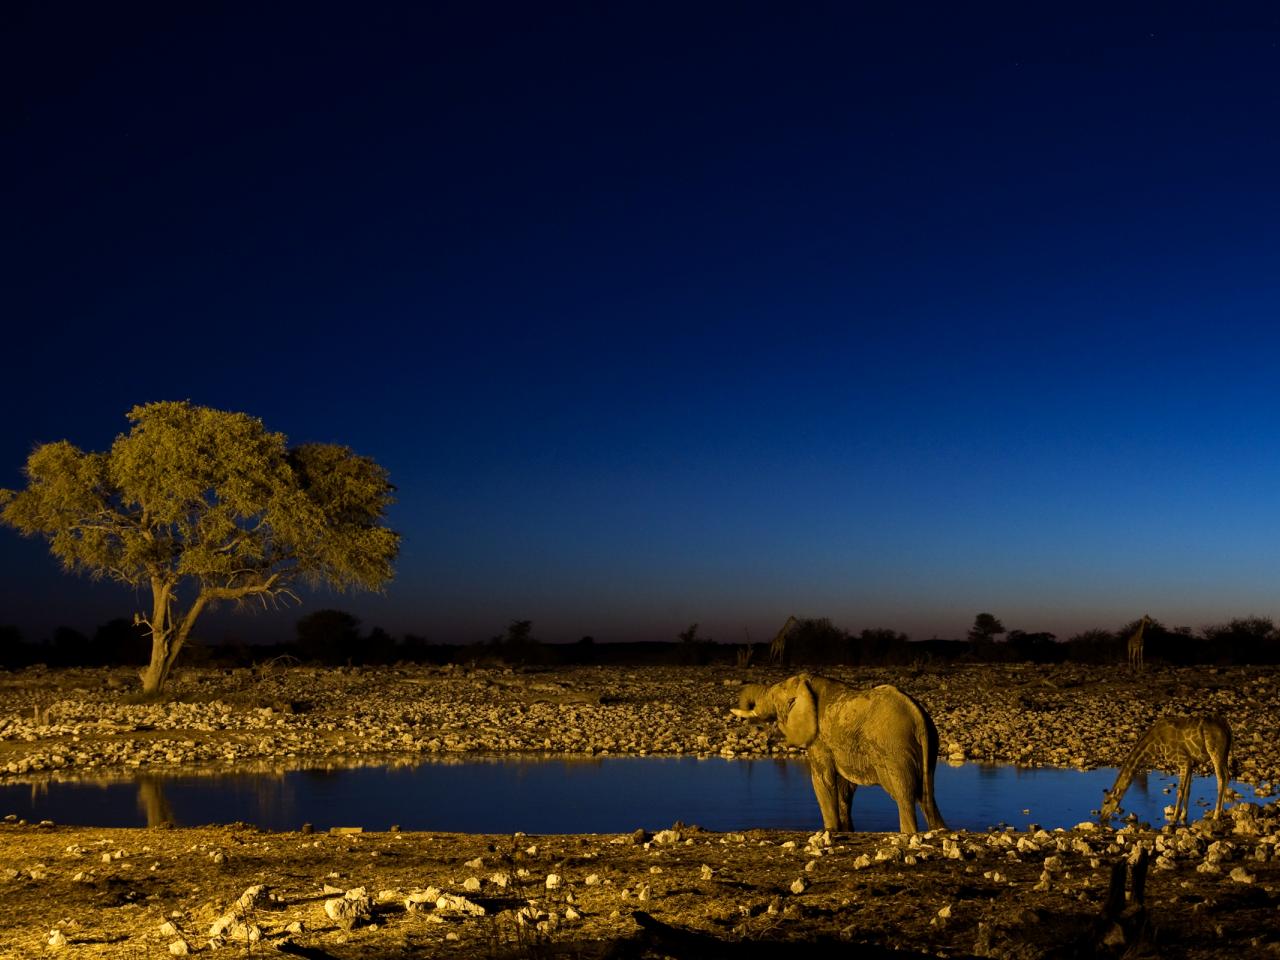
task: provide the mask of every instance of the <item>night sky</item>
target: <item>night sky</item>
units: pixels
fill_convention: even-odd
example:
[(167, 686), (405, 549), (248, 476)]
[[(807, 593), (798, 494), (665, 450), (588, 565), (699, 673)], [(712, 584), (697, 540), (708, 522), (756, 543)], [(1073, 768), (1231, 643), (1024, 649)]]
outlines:
[[(5, 4), (0, 10), (3, 356), (0, 486), (13, 487), (34, 444), (65, 438), (86, 449), (107, 449), (134, 404), (174, 398), (253, 414), (294, 441), (342, 442), (384, 464), (399, 492), (389, 523), (405, 536), (396, 579), (384, 595), (314, 595), (281, 613), (207, 620), (197, 635), (287, 640), (299, 615), (337, 605), (373, 625), (449, 643), (483, 639), (524, 618), (543, 641), (669, 639), (693, 622), (718, 641), (768, 640), (789, 614), (829, 617), (844, 628), (893, 627), (916, 638), (962, 636), (980, 610), (1015, 628), (1070, 634), (1150, 615), (1194, 628), (1242, 614), (1280, 616), (1280, 375), (1280, 12), (1193, 21), (1142, 15), (1095, 18), (1065, 6), (978, 15), (970, 5), (470, 4)], [(60, 572), (44, 545), (0, 529), (0, 618), (37, 639), (64, 623), (86, 631), (148, 599)]]

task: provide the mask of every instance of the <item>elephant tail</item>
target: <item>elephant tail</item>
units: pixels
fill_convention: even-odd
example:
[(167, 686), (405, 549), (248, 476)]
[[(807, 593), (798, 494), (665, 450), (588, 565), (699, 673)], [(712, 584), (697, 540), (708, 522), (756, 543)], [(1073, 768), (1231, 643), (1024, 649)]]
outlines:
[(929, 830), (944, 830), (948, 828), (937, 806), (934, 791), (934, 776), (939, 746), (939, 736), (935, 725), (925, 710), (917, 704), (919, 719), (918, 737), (921, 750), (921, 795), (919, 799)]

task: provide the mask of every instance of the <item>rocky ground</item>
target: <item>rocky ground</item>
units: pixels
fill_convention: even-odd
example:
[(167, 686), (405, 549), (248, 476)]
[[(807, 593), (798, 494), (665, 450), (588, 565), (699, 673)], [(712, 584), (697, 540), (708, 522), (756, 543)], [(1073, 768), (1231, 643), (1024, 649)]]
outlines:
[[(887, 834), (717, 834), (683, 826), (645, 836), (484, 837), (412, 833), (346, 834), (262, 833), (248, 827), (110, 830), (12, 821), (0, 824), (0, 955), (158, 956), (188, 952), (316, 957), (753, 956), (779, 940), (808, 941), (811, 951), (894, 950), (923, 955), (1029, 957), (1141, 954), (1168, 956), (1280, 955), (1280, 809), (1240, 802), (1220, 821), (1178, 831), (1081, 826), (1063, 831), (936, 832), (909, 839)], [(142, 769), (159, 772), (193, 764), (236, 768), (262, 761), (326, 762), (465, 752), (559, 751), (580, 754), (768, 754), (788, 751), (773, 733), (734, 722), (727, 712), (740, 682), (777, 680), (782, 673), (723, 668), (583, 669), (553, 674), (423, 668), (314, 671), (275, 664), (253, 671), (192, 671), (182, 674), (161, 704), (134, 703), (127, 672), (33, 670), (0, 676), (0, 782), (23, 782)], [(1136, 678), (1117, 668), (987, 666), (912, 670), (834, 670), (829, 673), (858, 684), (894, 682), (918, 697), (935, 717), (947, 756), (1028, 764), (1114, 765), (1149, 721), (1166, 712), (1218, 711), (1235, 729), (1239, 778), (1269, 790), (1280, 778), (1280, 672), (1272, 669), (1151, 670)], [(1150, 863), (1143, 900), (1105, 904), (1113, 870), (1140, 858)]]

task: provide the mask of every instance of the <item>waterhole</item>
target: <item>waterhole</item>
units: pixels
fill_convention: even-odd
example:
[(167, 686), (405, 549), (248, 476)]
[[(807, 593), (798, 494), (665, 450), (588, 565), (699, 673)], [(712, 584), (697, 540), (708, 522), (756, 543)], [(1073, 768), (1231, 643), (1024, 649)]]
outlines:
[[(822, 825), (804, 761), (644, 757), (580, 759), (478, 759), (410, 765), (295, 769), (247, 773), (139, 775), (131, 779), (56, 781), (0, 787), (0, 812), (33, 821), (108, 827), (150, 826), (165, 821), (181, 826), (242, 822), (273, 830), (293, 830), (308, 822), (323, 830), (333, 826), (477, 833), (615, 833), (667, 827), (678, 821), (716, 831), (770, 828), (807, 831)], [(1115, 768), (1081, 770), (967, 764), (960, 766), (939, 765), (936, 775), (936, 800), (950, 828), (979, 830), (998, 825), (1068, 827), (1093, 818), (1116, 774)], [(1130, 785), (1122, 809), (1155, 826), (1165, 823), (1164, 807), (1173, 805), (1177, 779), (1153, 772)], [(879, 787), (859, 787), (852, 802), (853, 823), (856, 830), (889, 831), (898, 829), (896, 806)], [(1215, 780), (1198, 776), (1193, 784), (1191, 814), (1194, 821), (1213, 805)], [(1252, 788), (1233, 783), (1235, 789), (1252, 800)]]

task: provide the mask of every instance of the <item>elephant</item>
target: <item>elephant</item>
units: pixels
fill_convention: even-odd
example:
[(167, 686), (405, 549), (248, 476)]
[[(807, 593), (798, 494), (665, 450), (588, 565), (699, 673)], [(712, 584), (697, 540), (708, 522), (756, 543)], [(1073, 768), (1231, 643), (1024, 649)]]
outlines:
[(739, 706), (731, 711), (736, 717), (757, 720), (774, 720), (791, 745), (806, 748), (813, 786), (826, 830), (852, 830), (849, 808), (856, 785), (881, 785), (897, 804), (902, 834), (917, 832), (916, 803), (921, 805), (930, 830), (947, 828), (934, 799), (933, 780), (938, 750), (938, 731), (926, 710), (913, 698), (887, 683), (865, 691), (822, 676), (798, 674), (769, 687), (751, 683), (740, 689)]

